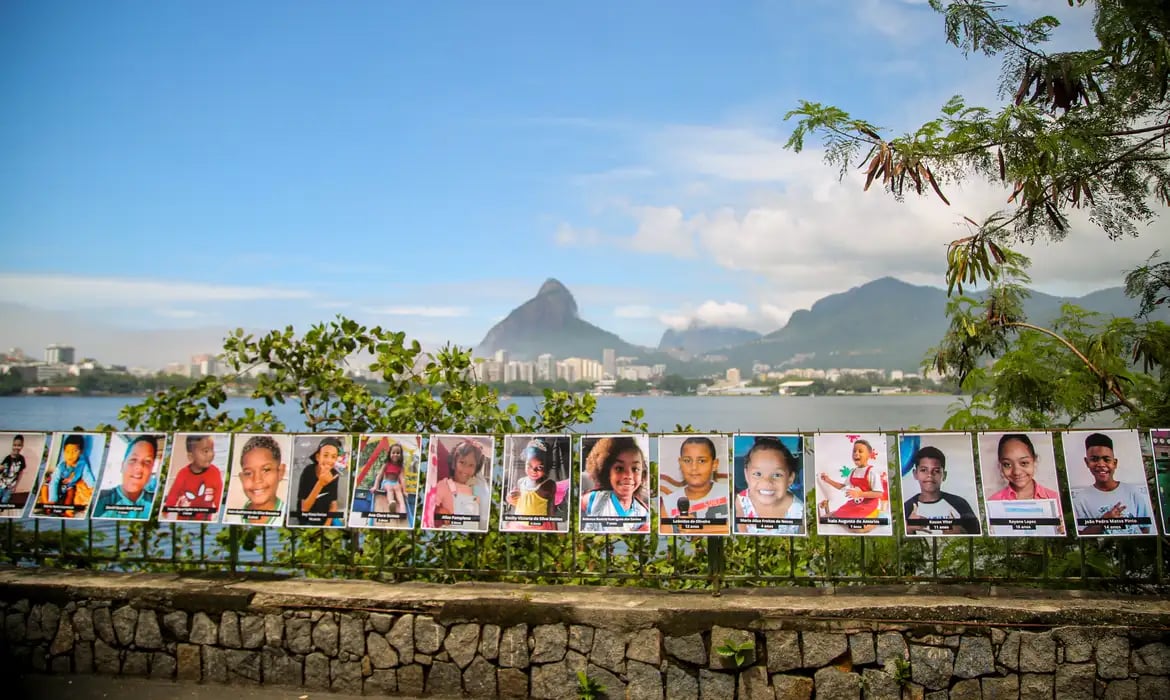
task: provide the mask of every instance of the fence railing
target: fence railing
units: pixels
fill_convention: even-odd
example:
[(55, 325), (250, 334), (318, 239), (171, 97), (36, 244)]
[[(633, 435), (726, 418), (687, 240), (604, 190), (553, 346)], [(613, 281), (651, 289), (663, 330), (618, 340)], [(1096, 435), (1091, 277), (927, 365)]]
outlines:
[(193, 572), (448, 582), (472, 580), (643, 586), (667, 589), (719, 589), (730, 586), (806, 586), (927, 583), (1005, 584), (1068, 588), (1159, 590), (1164, 585), (1163, 536), (1122, 538), (915, 538), (897, 534), (891, 537), (688, 537), (490, 532), (481, 534), (420, 531), (294, 529), (185, 523), (80, 522), (29, 519), (4, 522), (0, 560), (16, 565), (130, 571)]

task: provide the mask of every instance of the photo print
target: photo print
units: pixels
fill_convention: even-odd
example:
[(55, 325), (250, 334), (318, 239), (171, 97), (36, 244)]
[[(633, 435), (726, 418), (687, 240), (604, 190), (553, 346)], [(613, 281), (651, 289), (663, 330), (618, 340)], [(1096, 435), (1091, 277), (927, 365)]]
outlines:
[(105, 455), (106, 435), (100, 433), (58, 432), (53, 435), (52, 447), (39, 483), (32, 513), (33, 517), (85, 520), (97, 486), (97, 472)]
[(494, 452), (494, 438), (487, 436), (432, 435), (429, 440), (427, 477), (422, 519), (424, 529), (473, 532), (488, 532), (492, 483), (492, 464)]
[(284, 523), (287, 504), (285, 497), (288, 492), (288, 476), (287, 461), (291, 458), (293, 439), (291, 435), (281, 434), (235, 434), (233, 441), (232, 456), (226, 503), (222, 520), (224, 524), (279, 526)]
[(735, 534), (806, 536), (803, 461), (803, 438), (799, 435), (735, 435), (732, 441), (734, 449), (733, 481), (735, 490), (733, 524)]
[(1074, 519), (1077, 535), (1085, 537), (1135, 535), (1157, 535), (1141, 449), (1140, 439), (1137, 430), (1102, 430), (1098, 431), (1070, 431), (1061, 435)]
[(422, 436), (415, 434), (369, 434), (360, 436), (355, 466), (354, 488), (349, 520), (350, 527), (390, 529), (410, 529), (414, 525), (422, 450)]
[(927, 536), (954, 537), (977, 536), (982, 533), (982, 528), (975, 472), (975, 459), (971, 435), (967, 433), (906, 433), (899, 436), (899, 471), (905, 532), (909, 536)]
[(569, 525), (569, 495), (571, 480), (571, 438), (567, 435), (506, 435), (504, 441), (501, 512), (501, 531), (544, 531), (566, 533)]
[(1045, 432), (1031, 432), (1009, 433), (979, 433), (977, 438), (980, 470), (990, 535), (1005, 537), (1040, 537), (1065, 535), (1052, 435)]
[(855, 434), (818, 434), (813, 438), (818, 526), (818, 535), (856, 535), (873, 536), (893, 534), (889, 496), (886, 436), (879, 433)]
[(1149, 445), (1153, 459), (1160, 509), (1162, 517), (1162, 533), (1170, 533), (1170, 429), (1152, 429), (1149, 434), (1150, 440)]
[(231, 435), (220, 433), (175, 433), (173, 441), (162, 506), (159, 517), (159, 522), (218, 522), (224, 494), (224, 470), (218, 465), (227, 463), (230, 458)]
[(19, 518), (23, 516), (30, 501), (44, 457), (47, 440), (46, 434), (41, 432), (26, 431), (24, 432), (0, 432), (0, 451), (4, 456), (0, 463), (0, 518)]
[(167, 441), (166, 434), (148, 433), (115, 433), (110, 438), (98, 493), (93, 502), (91, 517), (95, 519), (122, 520), (146, 520), (150, 518), (158, 490), (159, 476), (164, 459)]
[(289, 487), (287, 526), (292, 527), (315, 527), (344, 528), (348, 499), (350, 495), (349, 468), (352, 457), (351, 448), (352, 440), (350, 435), (334, 434), (303, 434), (294, 436)]
[(580, 532), (606, 534), (650, 533), (649, 486), (649, 436), (644, 434), (622, 434), (620, 435), (586, 436), (581, 439), (581, 463), (579, 512)]
[(728, 440), (725, 435), (684, 434), (659, 436), (659, 533), (663, 535), (726, 535), (730, 533), (730, 510), (728, 459)]

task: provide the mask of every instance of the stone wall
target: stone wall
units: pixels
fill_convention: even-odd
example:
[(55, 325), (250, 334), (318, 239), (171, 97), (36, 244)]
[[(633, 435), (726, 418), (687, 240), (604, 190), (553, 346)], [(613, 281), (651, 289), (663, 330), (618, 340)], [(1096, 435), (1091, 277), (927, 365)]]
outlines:
[[(579, 670), (601, 684), (610, 698), (867, 698), (977, 699), (982, 698), (1170, 698), (1170, 607), (1164, 598), (1104, 599), (1030, 591), (1016, 594), (988, 589), (961, 596), (945, 591), (732, 591), (719, 596), (620, 589), (469, 584), (452, 586), (331, 581), (222, 581), (154, 575), (95, 574), (0, 569), (0, 594), (4, 655), (12, 671), (118, 674), (216, 683), (273, 684), (367, 695), (576, 698)], [(742, 649), (740, 665), (717, 650)]]

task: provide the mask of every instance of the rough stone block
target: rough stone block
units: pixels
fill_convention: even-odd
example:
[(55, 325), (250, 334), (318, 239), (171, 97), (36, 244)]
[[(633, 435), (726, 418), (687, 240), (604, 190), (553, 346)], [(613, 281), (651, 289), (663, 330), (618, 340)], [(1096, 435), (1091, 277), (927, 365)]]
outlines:
[(873, 633), (869, 632), (863, 632), (848, 635), (848, 644), (851, 660), (853, 665), (864, 665), (873, 664), (877, 662), (876, 647)]
[(50, 660), (48, 670), (54, 674), (67, 674), (71, 672), (71, 658), (68, 654), (54, 657)]
[(296, 657), (288, 655), (283, 649), (270, 647), (261, 651), (262, 676), (265, 685), (281, 685), (297, 687), (303, 685), (303, 671), (301, 663)]
[(497, 694), (497, 679), (495, 666), (478, 654), (464, 670), (462, 676), (464, 692), (474, 698), (495, 698)]
[(57, 631), (55, 629), (55, 634), (51, 637), (52, 641), (49, 647), (49, 655), (54, 656), (71, 653), (74, 643), (74, 637), (75, 635), (70, 615), (61, 616)]
[(154, 650), (163, 648), (163, 640), (156, 613), (152, 610), (139, 610), (134, 640), (135, 646), (141, 649)]
[[(472, 623), (463, 623), (452, 626), (445, 639), (443, 646), (452, 661), (461, 669), (467, 668), (477, 654), (480, 630), (479, 625)], [(537, 652), (540, 651), (540, 638), (538, 634)], [(563, 645), (561, 655), (563, 657)]]
[[(308, 654), (313, 650), (312, 633), (312, 623), (309, 619), (296, 617), (285, 620), (285, 645), (288, 650), (298, 654)], [(194, 630), (191, 637), (194, 639)]]
[[(399, 668), (397, 672), (398, 680), (398, 692), (403, 695), (412, 696), (422, 695), (424, 689), (423, 680), (424, 676), (423, 667), (419, 664), (411, 664), (406, 666)], [(527, 688), (527, 682), (524, 687)]]
[(306, 688), (325, 690), (330, 688), (330, 658), (320, 652), (312, 652), (304, 658), (304, 674), (303, 683)]
[(167, 638), (172, 641), (184, 642), (188, 641), (189, 633), (188, 616), (186, 612), (182, 611), (172, 611), (165, 614), (162, 619)]
[(980, 681), (977, 677), (959, 681), (952, 686), (949, 696), (950, 700), (982, 700), (982, 694)]
[(230, 678), (234, 681), (241, 681), (260, 684), (262, 678), (262, 666), (261, 655), (258, 651), (230, 649), (224, 652)]
[(627, 659), (641, 662), (657, 667), (661, 665), (662, 659), (662, 636), (660, 630), (652, 628), (640, 630), (633, 634), (627, 647)]
[(1103, 700), (1133, 700), (1138, 697), (1137, 683), (1136, 679), (1123, 679), (1108, 682), (1102, 695)]
[(441, 647), (446, 633), (444, 628), (429, 616), (416, 616), (414, 623), (414, 642), (415, 648), (418, 653), (434, 655)]
[(585, 669), (586, 675), (606, 689), (604, 695), (607, 697), (624, 697), (626, 690), (626, 683), (616, 675), (605, 669), (592, 664), (587, 664)]
[[(202, 612), (196, 612), (193, 617), (189, 641), (193, 644), (214, 645), (218, 643), (218, 630), (216, 624), (212, 621), (208, 615)], [(95, 615), (94, 619), (96, 624), (98, 620), (98, 611), (95, 611)]]
[[(571, 625), (569, 629), (569, 648), (581, 653), (588, 654), (592, 647), (594, 631), (592, 627), (585, 625)], [(487, 635), (487, 626), (485, 626), (484, 634)]]
[(520, 699), (529, 698), (528, 685), (528, 676), (520, 670), (512, 668), (502, 668), (497, 670), (497, 682), (499, 698)]
[(1024, 672), (1049, 673), (1055, 671), (1056, 643), (1051, 632), (1037, 633), (1021, 632), (1020, 637), (1020, 670)]
[(1015, 671), (1019, 671), (1020, 647), (1021, 635), (1016, 630), (1008, 633), (1001, 647), (997, 656), (997, 662), (1009, 670)]
[(1049, 700), (1053, 699), (1054, 678), (1053, 674), (1023, 673), (1020, 676), (1020, 700)]
[[(257, 649), (264, 645), (266, 638), (266, 624), (264, 616), (258, 615), (246, 615), (241, 617), (239, 621), (240, 629), (241, 644), (244, 649)], [(275, 643), (278, 647), (279, 640)]]
[(150, 662), (150, 678), (170, 680), (174, 678), (176, 671), (176, 662), (175, 658), (164, 652), (156, 652), (151, 655)]
[[(729, 670), (744, 666), (749, 666), (755, 663), (757, 656), (755, 642), (755, 636), (752, 631), (714, 626), (711, 631), (708, 666), (712, 669), (725, 669)], [(729, 650), (733, 648), (742, 648), (741, 654), (743, 662), (737, 665), (733, 656), (725, 656), (720, 650)]]
[(112, 617), (109, 607), (98, 607), (93, 609), (93, 622), (96, 634), (102, 641), (112, 646), (118, 644), (117, 639), (112, 622)]
[(96, 637), (96, 632), (94, 626), (93, 611), (86, 607), (80, 607), (73, 614), (73, 626), (79, 639), (85, 641), (93, 641)]
[(342, 615), (340, 622), (340, 651), (344, 654), (349, 654), (356, 657), (361, 657), (366, 653), (365, 644), (364, 624), (362, 620), (351, 615)]
[(667, 663), (665, 696), (671, 700), (698, 700), (699, 694), (698, 680), (684, 669), (672, 663)]
[(1102, 679), (1120, 679), (1129, 677), (1129, 669), (1130, 645), (1127, 637), (1119, 635), (1110, 635), (1099, 638), (1096, 643), (1097, 673)]
[(391, 628), (393, 621), (393, 616), (388, 614), (380, 613), (370, 613), (367, 620), (372, 628), (380, 634), (386, 634)]
[(1061, 700), (1093, 700), (1096, 686), (1096, 670), (1095, 665), (1090, 663), (1070, 664), (1065, 663), (1056, 667), (1055, 680), (1055, 696)]
[[(656, 666), (636, 660), (628, 660), (627, 665), (627, 679), (628, 683), (625, 697), (629, 700), (662, 700), (664, 689), (662, 674)], [(763, 680), (763, 686), (767, 689), (767, 675), (765, 669), (760, 668)], [(742, 694), (740, 698), (746, 698)]]
[[(596, 629), (594, 637), (594, 643), (589, 655), (590, 662), (618, 674), (625, 673), (624, 663), (626, 648), (626, 635), (604, 629)], [(501, 658), (503, 658), (503, 652), (501, 648)]]
[(912, 678), (916, 682), (931, 690), (943, 689), (949, 687), (953, 670), (953, 653), (950, 648), (911, 644), (910, 649), (910, 658)]
[(1053, 630), (1053, 636), (1058, 642), (1064, 654), (1064, 663), (1080, 663), (1092, 661), (1094, 633), (1089, 628), (1075, 627), (1065, 627)]
[(876, 639), (877, 645), (877, 664), (884, 665), (891, 659), (899, 659), (904, 661), (909, 659), (909, 652), (908, 647), (902, 635), (895, 632), (884, 633), (878, 634)]
[(396, 652), (382, 634), (375, 632), (370, 632), (367, 636), (367, 640), (366, 644), (368, 652), (368, 656), (373, 667), (379, 669), (385, 669), (397, 666), (399, 662), (398, 656)]
[(1164, 700), (1170, 697), (1170, 678), (1163, 676), (1155, 676), (1143, 675), (1138, 677), (1137, 682), (1137, 696), (1138, 700)]
[(705, 664), (709, 660), (702, 636), (698, 633), (680, 637), (665, 637), (664, 644), (667, 655), (685, 662), (698, 665)]
[(133, 642), (135, 629), (138, 618), (138, 612), (129, 606), (123, 606), (113, 612), (112, 616), (112, 622), (115, 633), (118, 646), (123, 647), (129, 646)]
[(699, 691), (701, 700), (725, 700), (734, 696), (735, 688), (735, 677), (730, 674), (713, 671), (704, 668), (699, 670)]
[(772, 673), (800, 668), (802, 661), (799, 639), (799, 633), (795, 631), (772, 630), (764, 632), (767, 670)]
[[(881, 670), (867, 668), (862, 671), (862, 684), (865, 689), (865, 700), (901, 700), (902, 696), (901, 686), (893, 676)], [(777, 697), (780, 691), (777, 687)]]
[(480, 639), (478, 649), (479, 654), (488, 660), (494, 660), (498, 658), (501, 629), (498, 625), (490, 624), (486, 624), (481, 626), (480, 635)]
[(987, 637), (968, 634), (962, 637), (954, 665), (953, 674), (960, 678), (974, 678), (995, 673), (995, 662), (991, 640)]
[[(414, 639), (413, 635), (414, 615), (407, 614), (400, 617), (396, 620), (387, 636), (387, 641), (396, 649), (401, 664), (412, 664), (414, 657)], [(401, 686), (401, 676), (398, 682)]]
[(1143, 675), (1170, 675), (1170, 646), (1161, 642), (1157, 642), (1144, 645), (1136, 649), (1132, 655), (1133, 668), (1136, 673)]
[(204, 645), (201, 649), (202, 663), (202, 681), (209, 682), (226, 683), (228, 680), (228, 672), (225, 659), (224, 650), (214, 646), (208, 645)]
[(94, 643), (94, 663), (96, 672), (100, 674), (111, 674), (115, 675), (119, 673), (121, 665), (119, 652), (99, 638)]
[(434, 695), (445, 696), (459, 696), (462, 692), (462, 672), (456, 664), (448, 662), (436, 662), (432, 666), (426, 680), (426, 692)]
[(177, 680), (184, 681), (201, 681), (201, 653), (199, 645), (193, 644), (179, 643), (176, 648), (177, 670)]
[(814, 675), (814, 686), (817, 698), (832, 698), (836, 700), (860, 700), (861, 694), (861, 676), (855, 673), (841, 671), (833, 666), (817, 670)]
[(1019, 677), (1013, 673), (1005, 676), (995, 677), (983, 677), (981, 680), (984, 700), (1001, 700), (1018, 699), (1020, 692)]
[(364, 679), (363, 686), (363, 694), (368, 695), (392, 695), (396, 694), (398, 689), (397, 680), (397, 674), (395, 670), (391, 669), (389, 670), (376, 670), (368, 677)]
[(331, 659), (331, 682), (330, 687), (333, 692), (345, 694), (356, 695), (361, 693), (363, 676), (360, 662)]
[[(769, 679), (766, 667), (762, 666), (754, 666), (744, 669), (739, 673), (737, 696), (738, 700), (774, 700), (773, 690), (769, 683)], [(658, 697), (661, 698), (661, 692)]]
[(806, 668), (820, 668), (829, 664), (847, 651), (848, 645), (847, 635), (841, 633), (823, 632), (801, 632), (803, 657), (802, 665)]
[[(561, 661), (556, 663), (533, 666), (531, 670), (531, 697), (540, 700), (571, 700), (576, 694), (577, 680), (574, 673), (569, 670), (567, 663)], [(610, 693), (607, 687), (607, 695)]]
[(338, 654), (339, 647), (338, 626), (331, 617), (323, 617), (313, 626), (312, 639), (314, 647), (329, 657), (334, 657)]
[(78, 641), (75, 645), (73, 651), (73, 667), (75, 672), (83, 674), (93, 672), (93, 654), (92, 643), (87, 641)]

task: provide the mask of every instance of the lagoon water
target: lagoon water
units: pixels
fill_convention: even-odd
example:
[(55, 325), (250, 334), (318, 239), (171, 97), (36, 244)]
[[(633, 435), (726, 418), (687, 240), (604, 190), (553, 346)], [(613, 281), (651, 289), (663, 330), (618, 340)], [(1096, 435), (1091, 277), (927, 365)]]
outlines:
[[(690, 425), (701, 431), (734, 432), (802, 432), (860, 430), (938, 429), (953, 406), (960, 398), (949, 395), (916, 395), (874, 396), (856, 395), (820, 397), (663, 397), (639, 396), (599, 398), (593, 423), (574, 427), (577, 431), (595, 433), (618, 431), (632, 409), (642, 408), (651, 432), (671, 432), (678, 425)], [(16, 397), (0, 397), (0, 430), (64, 430), (93, 427), (102, 423), (119, 426), (118, 413), (123, 406), (142, 401), (133, 397)], [(278, 407), (275, 412), (291, 432), (305, 429), (296, 404), (289, 403)], [(224, 408), (233, 414), (241, 414), (248, 407), (263, 410), (263, 401), (232, 397)], [(522, 415), (530, 415), (539, 408), (540, 397), (514, 397), (501, 403), (516, 403)]]

